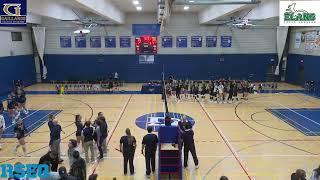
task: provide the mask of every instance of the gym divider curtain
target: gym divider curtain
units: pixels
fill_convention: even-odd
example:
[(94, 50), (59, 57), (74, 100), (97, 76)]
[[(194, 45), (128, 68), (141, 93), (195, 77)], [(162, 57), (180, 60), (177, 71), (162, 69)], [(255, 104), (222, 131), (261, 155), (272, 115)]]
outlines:
[(288, 27), (282, 27), (278, 26), (277, 29), (277, 42), (276, 47), (277, 45), (278, 62), (275, 72), (275, 75), (279, 75), (279, 70), (280, 72), (279, 68), (281, 60), (286, 43), (288, 31)]
[(44, 60), (45, 41), (45, 27), (38, 27), (34, 26), (33, 29), (34, 38), (37, 49), (39, 56), (40, 59), (42, 64), (42, 78), (45, 79), (47, 78), (47, 69)]

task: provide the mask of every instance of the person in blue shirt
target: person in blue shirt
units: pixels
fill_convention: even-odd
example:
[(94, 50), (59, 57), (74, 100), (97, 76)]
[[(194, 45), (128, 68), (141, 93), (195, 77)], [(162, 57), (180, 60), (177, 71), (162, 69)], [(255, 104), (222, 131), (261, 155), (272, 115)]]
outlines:
[(50, 145), (51, 150), (57, 153), (59, 158), (59, 161), (60, 163), (64, 161), (60, 158), (61, 154), (60, 148), (61, 138), (61, 133), (62, 131), (65, 135), (65, 133), (62, 129), (60, 125), (59, 125), (57, 120), (55, 120), (57, 119), (53, 120), (53, 125), (50, 131), (50, 141), (51, 147)]
[(94, 130), (92, 126), (91, 128), (91, 122), (86, 120), (84, 129), (82, 130), (83, 142), (84, 149), (85, 155), (85, 159), (88, 164), (89, 160), (89, 157), (88, 152), (90, 148), (91, 154), (91, 162), (93, 163), (95, 159), (94, 158), (94, 147), (93, 143), (94, 135)]
[(152, 127), (150, 126), (147, 127), (148, 134), (143, 137), (142, 144), (142, 148), (141, 153), (146, 155), (145, 156), (146, 170), (146, 174), (149, 178), (151, 171), (150, 166), (150, 162), (153, 174), (155, 171), (155, 158), (157, 147), (158, 142), (158, 138), (157, 135), (153, 134), (152, 133)]

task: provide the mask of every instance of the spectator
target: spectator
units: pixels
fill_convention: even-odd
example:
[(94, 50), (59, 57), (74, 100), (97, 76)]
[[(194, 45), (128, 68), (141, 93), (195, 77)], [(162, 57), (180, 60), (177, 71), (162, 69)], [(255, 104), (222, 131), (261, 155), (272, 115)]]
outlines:
[(68, 153), (69, 164), (70, 166), (74, 163), (75, 159), (73, 157), (73, 152), (76, 151), (77, 151), (77, 140), (74, 139), (70, 139), (68, 145), (68, 151), (67, 155)]
[(291, 174), (291, 180), (306, 180), (306, 172), (305, 171), (301, 169), (297, 169), (296, 172)]
[(75, 160), (73, 164), (71, 166), (70, 171), (70, 175), (76, 177), (77, 177), (78, 180), (86, 180), (86, 164), (84, 159), (80, 157), (80, 155), (78, 151), (74, 151), (73, 153), (73, 157)]
[(60, 179), (58, 180), (77, 180), (77, 178), (68, 174), (66, 168), (63, 166), (61, 166), (58, 171), (59, 173)]
[(83, 140), (81, 134), (83, 127), (84, 127), (82, 121), (81, 123), (82, 117), (82, 116), (78, 114), (78, 115), (75, 116), (75, 120), (76, 130), (77, 128), (76, 133), (76, 137), (77, 143), (79, 146), (80, 142), (82, 143), (82, 148), (83, 146)]
[(124, 173), (126, 176), (127, 172), (127, 167), (129, 161), (130, 173), (132, 176), (134, 173), (134, 167), (133, 162), (136, 146), (136, 140), (134, 136), (132, 136), (129, 128), (128, 127), (125, 131), (126, 135), (121, 137), (120, 142), (120, 152), (124, 153), (123, 154), (124, 160), (123, 167), (124, 165)]
[(221, 180), (227, 180), (229, 179), (225, 176), (221, 176), (220, 179)]
[(89, 180), (97, 180), (98, 175), (96, 174), (92, 174), (89, 176)]
[(51, 171), (57, 172), (58, 168), (59, 160), (57, 152), (51, 151), (49, 151), (49, 152), (42, 156), (39, 161), (39, 164), (47, 164), (49, 162), (51, 169)]
[(61, 140), (61, 133), (62, 131), (65, 135), (65, 133), (62, 129), (60, 125), (59, 125), (57, 120), (53, 120), (53, 125), (50, 131), (50, 138), (51, 150), (56, 152), (58, 155), (59, 159), (59, 163), (61, 163), (64, 161), (60, 158), (61, 152), (60, 148)]
[(320, 166), (316, 169), (314, 169), (310, 178), (310, 180), (320, 180)]
[(95, 159), (94, 154), (94, 148), (93, 144), (94, 134), (94, 130), (92, 126), (91, 128), (91, 124), (90, 121), (87, 121), (86, 120), (84, 129), (82, 130), (82, 134), (84, 138), (84, 140), (83, 138), (84, 143), (85, 159), (87, 163), (89, 162), (89, 158), (88, 151), (90, 147), (91, 155), (91, 162), (94, 162)]

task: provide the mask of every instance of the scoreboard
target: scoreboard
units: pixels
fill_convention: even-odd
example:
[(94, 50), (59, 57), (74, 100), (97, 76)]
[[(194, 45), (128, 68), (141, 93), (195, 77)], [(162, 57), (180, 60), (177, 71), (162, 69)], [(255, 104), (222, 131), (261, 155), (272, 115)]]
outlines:
[(135, 38), (135, 46), (136, 54), (157, 54), (158, 49), (157, 46), (157, 37), (155, 36), (140, 36)]

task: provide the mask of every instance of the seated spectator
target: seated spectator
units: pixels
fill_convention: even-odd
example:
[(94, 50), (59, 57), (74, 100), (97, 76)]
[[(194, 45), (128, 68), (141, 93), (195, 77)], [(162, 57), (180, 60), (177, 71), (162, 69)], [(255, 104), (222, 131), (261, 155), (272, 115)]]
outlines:
[(73, 164), (72, 164), (70, 169), (70, 173), (69, 173), (70, 175), (78, 178), (78, 180), (86, 180), (86, 163), (84, 159), (80, 157), (80, 155), (78, 151), (74, 151), (73, 153), (73, 157), (75, 160)]
[(220, 179), (221, 180), (227, 180), (229, 179), (225, 176), (221, 176)]
[(68, 174), (66, 168), (63, 166), (61, 166), (58, 171), (59, 172), (59, 176), (60, 176), (59, 180), (77, 180), (77, 178)]
[(89, 176), (89, 180), (97, 180), (98, 175), (96, 174), (92, 174)]
[(42, 156), (40, 159), (38, 164), (45, 164), (49, 162), (51, 167), (51, 171), (57, 172), (58, 168), (59, 161), (58, 154), (58, 153), (53, 151), (49, 151), (49, 152)]
[(291, 180), (306, 180), (306, 172), (305, 171), (301, 169), (297, 169), (296, 172), (291, 174)]
[(316, 169), (314, 169), (310, 178), (310, 180), (320, 180), (320, 166)]

